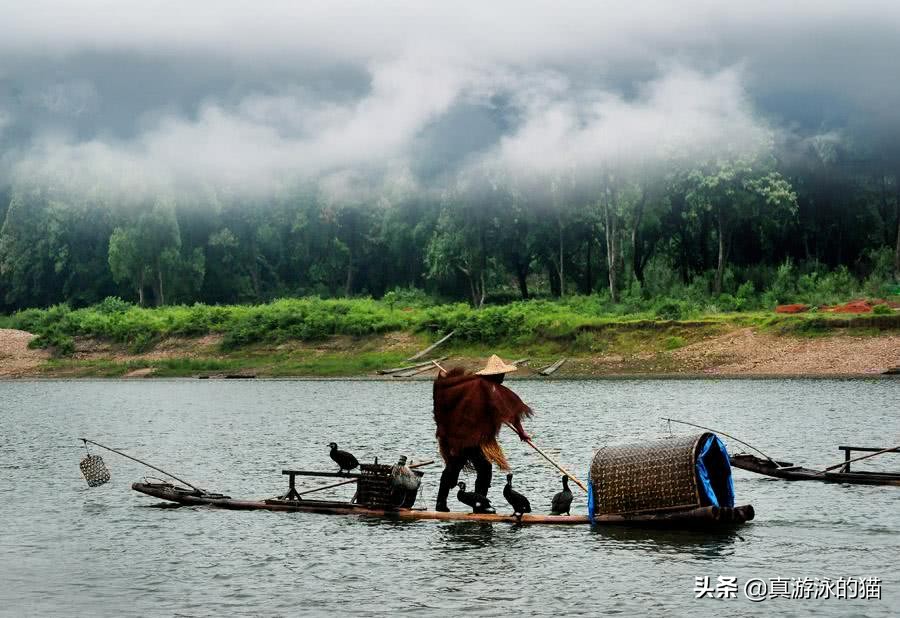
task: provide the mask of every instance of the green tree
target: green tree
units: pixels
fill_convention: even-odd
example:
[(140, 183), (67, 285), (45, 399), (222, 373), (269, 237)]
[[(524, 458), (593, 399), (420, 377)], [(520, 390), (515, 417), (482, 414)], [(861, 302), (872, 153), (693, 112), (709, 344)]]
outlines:
[(522, 300), (528, 300), (531, 296), (528, 286), (528, 279), (532, 266), (540, 251), (540, 239), (534, 230), (540, 227), (533, 210), (524, 201), (520, 193), (514, 193), (505, 208), (499, 213), (502, 224), (498, 226), (499, 251), (503, 264), (514, 276)]
[(44, 192), (36, 188), (16, 190), (11, 198), (0, 234), (0, 275), (8, 288), (6, 301), (16, 306), (47, 306), (55, 300), (54, 291), (62, 288), (61, 272), (64, 261), (47, 232), (50, 222), (49, 208)]
[(135, 227), (127, 228), (114, 228), (109, 240), (108, 259), (109, 267), (116, 282), (130, 285), (138, 297), (140, 306), (145, 306), (144, 288), (148, 275), (148, 268), (143, 255), (140, 252), (139, 230)]
[(717, 262), (713, 293), (717, 295), (722, 292), (722, 284), (732, 232), (736, 224), (751, 217), (774, 217), (783, 219), (796, 213), (797, 197), (789, 181), (773, 168), (774, 161), (767, 157), (745, 156), (712, 161), (692, 173), (693, 188), (688, 198), (695, 208), (709, 212), (714, 216), (717, 233)]
[(253, 286), (249, 276), (241, 266), (241, 252), (238, 239), (230, 229), (223, 227), (211, 233), (208, 238), (205, 248), (205, 273), (202, 291), (203, 299), (208, 302), (219, 303), (235, 303), (254, 298)]
[(621, 285), (621, 273), (624, 263), (624, 256), (622, 248), (622, 220), (626, 210), (634, 200), (634, 188), (618, 179), (614, 175), (609, 175), (604, 190), (601, 194), (600, 201), (605, 239), (608, 286), (611, 301), (615, 303), (619, 301), (619, 292)]
[(167, 297), (171, 303), (189, 303), (197, 300), (204, 281), (206, 270), (205, 255), (202, 249), (198, 247), (186, 252), (171, 245), (163, 251), (160, 257), (160, 266), (163, 272), (163, 278), (167, 283)]
[(479, 176), (464, 178), (453, 192), (448, 193), (432, 236), (427, 246), (425, 259), (428, 270), (428, 276), (434, 279), (448, 279), (455, 273), (462, 274), (465, 278), (473, 307), (482, 308), (487, 294), (487, 287), (496, 270), (497, 238), (496, 234), (497, 220), (494, 208), (505, 196), (499, 185), (487, 178)]
[(30, 183), (16, 188), (6, 206), (0, 230), (0, 276), (6, 289), (6, 301), (19, 306), (46, 305), (61, 302), (84, 305), (96, 302), (114, 291), (109, 274), (105, 267), (108, 237), (110, 229), (109, 210), (104, 202), (85, 195), (69, 195), (62, 191)]
[(117, 282), (130, 284), (136, 292), (142, 306), (145, 302), (144, 288), (148, 285), (153, 289), (157, 306), (165, 305), (166, 301), (166, 274), (172, 270), (174, 258), (181, 246), (180, 233), (173, 202), (161, 199), (156, 201), (150, 209), (140, 213), (134, 223), (114, 229), (109, 241), (108, 263), (113, 276)]

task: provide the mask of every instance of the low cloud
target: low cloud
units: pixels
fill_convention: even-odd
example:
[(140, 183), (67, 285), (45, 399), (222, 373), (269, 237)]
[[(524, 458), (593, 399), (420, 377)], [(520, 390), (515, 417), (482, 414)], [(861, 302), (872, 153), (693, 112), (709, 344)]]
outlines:
[(737, 70), (728, 70), (709, 75), (678, 67), (640, 86), (636, 95), (627, 99), (617, 92), (595, 91), (579, 94), (555, 86), (547, 89), (547, 96), (535, 96), (525, 110), (524, 122), (515, 132), (501, 140), (496, 155), (502, 166), (514, 173), (531, 174), (543, 172), (557, 173), (575, 170), (590, 172), (605, 169), (619, 170), (659, 162), (672, 157), (709, 157), (722, 152), (733, 152), (752, 149), (764, 139), (767, 130), (749, 104)]
[(341, 172), (384, 172), (406, 159), (410, 145), (424, 127), (449, 109), (465, 90), (478, 82), (454, 67), (434, 67), (419, 63), (391, 63), (371, 68), (371, 88), (366, 97), (344, 104), (312, 99), (298, 87), (282, 94), (251, 94), (230, 105), (214, 101), (204, 103), (193, 118), (177, 115), (164, 115), (131, 140), (117, 140), (100, 137), (83, 142), (61, 132), (48, 132), (38, 137), (17, 165), (17, 175), (60, 175), (72, 179), (133, 178), (143, 170), (150, 184), (161, 183), (182, 187), (197, 183), (223, 184), (250, 192), (261, 192), (284, 180), (303, 179)]
[(180, 187), (222, 185), (254, 195), (295, 179), (329, 178), (327, 186), (333, 188), (337, 178), (345, 185), (408, 178), (413, 146), (423, 130), (460, 101), (487, 107), (499, 95), (518, 119), (515, 127), (488, 150), (476, 154), (475, 161), (497, 163), (513, 174), (551, 173), (574, 169), (588, 171), (615, 167), (619, 169), (669, 156), (711, 155), (726, 149), (732, 151), (758, 143), (766, 130), (748, 103), (737, 69), (705, 74), (679, 67), (641, 85), (630, 99), (614, 91), (594, 90), (579, 92), (561, 75), (491, 76), (473, 71), (418, 65), (389, 65), (373, 68), (371, 92), (362, 100), (342, 105), (313, 101), (299, 92), (276, 95), (253, 94), (228, 107), (212, 101), (204, 105), (193, 119), (168, 115), (130, 141), (96, 139), (81, 142), (58, 135), (44, 135), (17, 165), (17, 176), (42, 175), (85, 181), (121, 183), (124, 178), (150, 188), (155, 184)]
[(492, 164), (522, 174), (633, 165), (674, 152), (686, 155), (749, 148), (774, 131), (789, 133), (794, 143), (807, 143), (814, 135), (846, 136), (851, 132), (890, 136), (900, 133), (900, 86), (891, 77), (900, 48), (900, 5), (890, 2), (827, 3), (815, 2), (725, 4), (703, 0), (682, 3), (652, 2), (623, 6), (593, 3), (475, 3), (443, 7), (415, 2), (272, 2), (263, 12), (242, 2), (184, 4), (166, 1), (115, 7), (98, 0), (69, 5), (36, 0), (0, 5), (0, 175), (19, 180), (40, 177), (80, 187), (129, 184), (140, 189), (217, 187), (263, 195), (297, 179), (319, 180), (331, 195), (356, 195), (386, 185), (431, 189), (469, 165)]

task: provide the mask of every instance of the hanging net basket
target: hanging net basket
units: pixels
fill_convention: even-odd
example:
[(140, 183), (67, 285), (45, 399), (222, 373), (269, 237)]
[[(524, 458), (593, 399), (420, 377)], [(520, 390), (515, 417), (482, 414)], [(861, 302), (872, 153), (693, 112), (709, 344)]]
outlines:
[(101, 456), (97, 455), (88, 454), (80, 461), (80, 469), (90, 488), (102, 485), (108, 482), (111, 478), (110, 473)]

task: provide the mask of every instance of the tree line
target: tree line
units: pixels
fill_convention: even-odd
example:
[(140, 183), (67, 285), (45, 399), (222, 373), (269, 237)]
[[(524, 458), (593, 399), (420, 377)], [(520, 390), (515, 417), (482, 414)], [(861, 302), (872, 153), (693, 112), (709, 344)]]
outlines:
[(260, 199), (221, 189), (143, 192), (134, 195), (99, 184), (94, 190), (73, 191), (54, 181), (17, 180), (0, 192), (0, 312), (65, 303), (78, 307), (115, 295), (145, 306), (201, 302), (210, 304), (259, 302), (286, 296), (381, 296), (395, 288), (416, 288), (447, 299), (465, 299), (477, 308), (493, 300), (600, 292), (616, 303), (623, 293), (663, 294), (678, 286), (700, 286), (713, 298), (751, 282), (759, 290), (770, 284), (777, 266), (790, 262), (806, 273), (845, 269), (860, 279), (876, 273), (887, 282), (900, 279), (900, 164), (876, 157), (866, 159), (836, 148), (824, 153), (813, 149), (802, 157), (779, 157), (772, 152), (653, 163), (515, 176), (484, 166), (458, 175), (439, 190), (389, 188), (337, 198), (313, 182), (299, 182)]

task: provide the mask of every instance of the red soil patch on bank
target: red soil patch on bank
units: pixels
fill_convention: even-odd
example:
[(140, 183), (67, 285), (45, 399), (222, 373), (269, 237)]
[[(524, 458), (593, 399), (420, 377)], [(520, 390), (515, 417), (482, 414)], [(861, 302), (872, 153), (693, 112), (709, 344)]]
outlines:
[(818, 309), (822, 312), (856, 314), (871, 313), (874, 307), (878, 305), (885, 305), (895, 310), (900, 309), (900, 303), (881, 299), (873, 299), (869, 300), (863, 299), (855, 299), (843, 304), (831, 306), (823, 306)]
[(793, 314), (805, 312), (811, 308), (807, 305), (803, 304), (789, 304), (787, 305), (780, 305), (776, 307), (775, 312), (783, 314)]

